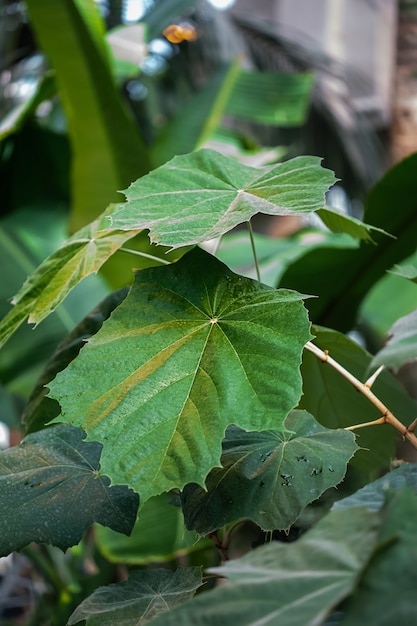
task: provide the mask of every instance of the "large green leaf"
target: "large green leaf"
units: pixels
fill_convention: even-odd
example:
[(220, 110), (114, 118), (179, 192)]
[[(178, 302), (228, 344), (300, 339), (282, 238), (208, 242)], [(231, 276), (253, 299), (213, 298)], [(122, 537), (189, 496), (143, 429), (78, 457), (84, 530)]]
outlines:
[[(330, 428), (340, 428), (370, 421), (381, 417), (377, 408), (363, 396), (338, 372), (311, 353), (306, 351), (304, 355), (302, 369), (304, 393), (299, 407), (309, 411), (320, 423)], [(398, 437), (397, 431), (390, 425), (380, 425), (357, 430), (357, 442), (361, 449), (356, 453), (351, 465), (365, 472), (364, 479), (387, 467), (395, 454), (395, 443)], [(335, 331), (314, 326), (312, 331), (316, 336), (314, 343), (324, 350), (328, 350), (330, 355), (361, 381), (365, 382), (372, 357), (369, 353), (348, 337)], [(383, 371), (371, 389), (406, 426), (412, 421), (416, 412), (416, 405), (398, 382), (388, 371)]]
[(72, 229), (76, 230), (96, 217), (112, 201), (117, 201), (121, 197), (115, 192), (150, 169), (146, 149), (135, 123), (129, 114), (113, 81), (104, 38), (104, 30), (96, 3), (92, 0), (27, 0), (31, 23), (40, 46), (55, 70), (58, 90), (67, 119), (73, 152), (72, 175), (73, 206)]
[(80, 350), (88, 339), (97, 332), (104, 322), (127, 295), (128, 287), (110, 294), (77, 325), (57, 347), (55, 351), (47, 362), (41, 374), (31, 392), (21, 417), (22, 424), (27, 433), (42, 429), (47, 423), (60, 414), (60, 408), (58, 402), (46, 396), (48, 389), (46, 385), (77, 356)]
[(31, 274), (13, 300), (14, 307), (9, 311), (0, 324), (0, 346), (4, 344), (20, 325), (28, 318), (29, 323), (39, 324), (42, 320), (55, 310), (73, 288), (86, 277), (98, 271), (107, 259), (127, 241), (136, 235), (139, 231), (108, 231), (102, 230), (103, 220), (108, 219), (101, 217), (94, 222), (78, 231), (59, 248), (54, 252)]
[(85, 619), (86, 626), (102, 626), (107, 623), (116, 626), (141, 626), (188, 600), (202, 584), (201, 571), (198, 567), (179, 568), (174, 572), (164, 569), (159, 569), (144, 571), (132, 571), (127, 581), (99, 588), (90, 596), (79, 605), (69, 619), (68, 625), (74, 625)]
[(379, 521), (374, 514), (362, 509), (352, 509), (349, 513), (335, 511), (323, 518), (316, 526), (297, 541), (289, 544), (276, 542), (257, 548), (242, 558), (227, 562), (224, 566), (209, 570), (230, 579), (230, 584), (200, 595), (186, 604), (155, 620), (154, 626), (217, 626), (222, 623), (231, 626), (301, 626), (317, 626), (323, 622), (327, 614), (343, 599), (349, 595), (356, 584), (357, 578), (366, 565), (376, 542)]
[(402, 465), (367, 485), (350, 496), (336, 502), (333, 506), (334, 509), (346, 509), (352, 507), (365, 506), (368, 510), (375, 511), (380, 510), (384, 504), (387, 492), (394, 491), (398, 491), (405, 487), (411, 487), (417, 495), (417, 463), (411, 463)]
[(139, 496), (124, 486), (109, 487), (109, 478), (98, 473), (101, 445), (93, 442), (83, 442), (86, 433), (66, 425), (59, 425), (27, 436), (20, 445), (0, 452), (0, 499), (4, 504), (0, 518), (0, 554), (4, 556), (27, 545), (32, 541), (50, 543), (64, 550), (79, 542), (86, 529), (94, 522), (110, 526), (120, 532), (129, 533), (135, 521)]
[(406, 258), (416, 250), (417, 232), (417, 154), (414, 154), (392, 168), (372, 190), (367, 199), (364, 221), (368, 224), (377, 226), (396, 238), (389, 237), (374, 230), (373, 238), (377, 245), (362, 241), (358, 250), (312, 250), (288, 268), (280, 282), (280, 286), (320, 296), (309, 301), (309, 309), (313, 322), (343, 331), (350, 330), (354, 324), (358, 308), (367, 293), (384, 274), (395, 264)]
[(211, 150), (204, 149), (188, 155), (178, 156), (135, 182), (125, 191), (128, 202), (112, 214), (109, 218), (112, 228), (126, 230), (142, 228), (149, 228), (151, 241), (174, 248), (203, 242), (221, 235), (260, 212), (275, 215), (305, 214), (323, 207), (325, 193), (335, 181), (333, 173), (321, 167), (319, 157), (297, 157), (281, 164), (256, 168), (249, 167)]
[(358, 626), (358, 624), (366, 624), (370, 626), (391, 626), (397, 623), (406, 626), (416, 623), (415, 591), (417, 584), (417, 546), (415, 541), (417, 530), (417, 495), (407, 488), (390, 497), (384, 516), (384, 524), (381, 530), (378, 549), (367, 567), (355, 593), (343, 607), (345, 615), (340, 626)]
[(85, 428), (90, 438), (104, 443), (102, 470), (116, 482), (130, 484), (146, 500), (150, 496), (190, 482), (202, 483), (210, 469), (219, 464), (222, 439), (227, 426), (232, 422), (247, 429), (281, 428), (286, 415), (298, 402), (301, 392), (300, 363), (303, 347), (310, 336), (309, 324), (300, 294), (289, 291), (279, 291), (236, 275), (212, 256), (197, 248), (169, 267), (145, 269), (137, 273), (135, 283), (129, 295), (64, 372), (59, 373), (50, 386), (50, 395), (61, 403), (62, 412), (61, 420)]
[(229, 427), (223, 444), (222, 467), (213, 469), (207, 477), (205, 490), (197, 485), (186, 485), (182, 495), (182, 501), (186, 526), (202, 535), (207, 534), (239, 518), (248, 518), (265, 530), (287, 530), (295, 521), (305, 506), (320, 496), (325, 490), (335, 486), (344, 478), (348, 461), (356, 450), (353, 434), (342, 430), (331, 430), (321, 427), (307, 412), (293, 411), (285, 421), (285, 425), (291, 432), (268, 431), (248, 433), (236, 427)]
[(108, 561), (132, 565), (141, 565), (168, 562), (173, 559), (182, 557), (188, 553), (207, 548), (212, 549), (213, 543), (207, 539), (198, 539), (195, 533), (184, 530), (184, 521), (181, 508), (173, 505), (173, 495), (165, 493), (154, 497), (147, 501), (141, 509), (140, 514), (130, 536), (124, 535), (102, 526), (97, 526), (95, 530), (97, 545), (101, 553)]
[(371, 367), (376, 369), (379, 365), (384, 365), (389, 367), (396, 371), (404, 364), (410, 361), (415, 361), (417, 358), (417, 310), (399, 319), (390, 329), (387, 343), (374, 357), (372, 361)]

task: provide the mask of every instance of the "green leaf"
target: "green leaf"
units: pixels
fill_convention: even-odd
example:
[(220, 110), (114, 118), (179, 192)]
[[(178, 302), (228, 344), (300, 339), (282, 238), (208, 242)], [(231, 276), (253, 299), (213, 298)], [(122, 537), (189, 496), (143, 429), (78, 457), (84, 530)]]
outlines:
[[(10, 391), (25, 397), (30, 393), (45, 363), (53, 352), (56, 346), (87, 313), (94, 306), (107, 294), (106, 287), (99, 277), (91, 276), (82, 284), (77, 286), (63, 305), (39, 328), (35, 332), (28, 326), (21, 327), (14, 336), (0, 352), (0, 380)], [(25, 279), (42, 261), (49, 254), (59, 246), (65, 237), (66, 214), (55, 207), (48, 208), (33, 205), (15, 211), (0, 221), (0, 264), (2, 275), (0, 286), (0, 317), (5, 316), (10, 309), (9, 299), (19, 288)]]
[(389, 332), (389, 336), (385, 346), (374, 356), (370, 368), (375, 369), (381, 365), (387, 366), (396, 371), (404, 364), (417, 359), (417, 310), (399, 319), (392, 327)]
[[(312, 322), (343, 331), (350, 330), (354, 325), (359, 306), (366, 295), (393, 265), (406, 258), (416, 250), (417, 232), (417, 152), (393, 167), (371, 191), (367, 199), (364, 220), (368, 225), (374, 225), (395, 237), (395, 239), (374, 230), (373, 237), (377, 245), (373, 245), (362, 241), (359, 248), (354, 250), (312, 250), (288, 268), (280, 282), (280, 286), (314, 294), (319, 297), (308, 302)], [(397, 198), (401, 198), (400, 207)]]
[(378, 511), (383, 507), (387, 493), (391, 491), (398, 491), (405, 487), (411, 487), (417, 495), (417, 463), (404, 464), (365, 486), (350, 496), (336, 502), (333, 506), (334, 509), (343, 509), (362, 506), (371, 511)]
[(221, 235), (260, 212), (275, 215), (303, 214), (317, 210), (323, 205), (325, 192), (336, 181), (332, 172), (321, 167), (319, 157), (298, 157), (281, 164), (256, 168), (243, 165), (212, 150), (204, 149), (188, 155), (178, 156), (132, 184), (126, 192), (127, 203), (109, 217), (111, 228), (126, 230), (142, 228), (150, 229), (150, 241), (175, 248), (203, 242)]
[(417, 548), (415, 540), (417, 529), (417, 495), (407, 488), (391, 496), (384, 512), (384, 523), (379, 537), (380, 545), (364, 574), (355, 593), (343, 607), (345, 616), (341, 623), (342, 626), (356, 626), (361, 623), (371, 626), (391, 626), (395, 624), (412, 625), (416, 618), (415, 593), (417, 582)]
[(345, 233), (355, 238), (364, 240), (366, 242), (373, 242), (373, 239), (371, 235), (372, 232), (376, 232), (390, 236), (384, 230), (363, 222), (362, 221), (338, 211), (330, 207), (326, 207), (317, 211), (317, 214), (325, 225), (333, 232), (338, 233)]
[(109, 479), (98, 472), (101, 445), (94, 442), (86, 443), (82, 441), (86, 435), (79, 430), (63, 424), (27, 436), (19, 446), (0, 452), (0, 500), (5, 503), (0, 520), (0, 554), (4, 556), (27, 545), (32, 541), (50, 543), (64, 550), (79, 542), (86, 529), (94, 522), (110, 526), (120, 532), (129, 533), (135, 521), (139, 497), (125, 486), (109, 487)]
[[(299, 407), (306, 409), (322, 424), (329, 428), (340, 428), (374, 420), (381, 416), (377, 408), (354, 388), (341, 374), (309, 352), (305, 351), (302, 368), (304, 394)], [(368, 474), (367, 478), (389, 465), (395, 454), (395, 444), (397, 440), (397, 432), (393, 427), (385, 425), (359, 429), (356, 434), (358, 444), (362, 449), (356, 453), (350, 465)], [(314, 326), (312, 330), (316, 337), (313, 342), (323, 350), (328, 350), (330, 355), (358, 379), (365, 382), (372, 356), (348, 337), (335, 331)], [(408, 395), (400, 384), (388, 371), (383, 371), (371, 388), (376, 396), (406, 425), (411, 422), (416, 412), (416, 404)]]
[(138, 519), (129, 537), (102, 526), (97, 526), (95, 533), (98, 548), (105, 558), (111, 562), (122, 563), (130, 565), (143, 565), (169, 561), (208, 547), (212, 548), (212, 542), (206, 539), (199, 539), (194, 532), (184, 531), (184, 521), (181, 508), (172, 504), (173, 496), (165, 493), (148, 500), (141, 509)]
[(137, 570), (131, 572), (127, 581), (99, 588), (78, 606), (67, 622), (69, 626), (76, 624), (82, 620), (86, 621), (86, 626), (102, 626), (107, 623), (116, 626), (140, 626), (169, 611), (192, 597), (197, 589), (202, 585), (201, 570), (197, 567), (178, 568), (175, 572), (164, 569), (159, 569), (144, 571)]
[(108, 231), (102, 230), (103, 221), (106, 217), (101, 216), (96, 221), (82, 229), (65, 242), (43, 262), (29, 277), (12, 301), (14, 306), (0, 323), (0, 346), (4, 344), (20, 325), (28, 318), (28, 322), (38, 324), (53, 311), (58, 307), (72, 289), (84, 278), (98, 271), (107, 259), (127, 241), (136, 235), (139, 231)]
[(28, 0), (27, 4), (31, 21), (38, 43), (56, 72), (56, 79), (59, 95), (67, 118), (73, 156), (72, 170), (73, 200), (72, 230), (76, 230), (96, 217), (111, 202), (121, 198), (116, 191), (149, 170), (147, 151), (136, 125), (124, 104), (112, 77), (108, 53), (104, 37), (104, 27), (96, 3), (92, 0)]
[[(366, 335), (373, 346), (378, 349), (382, 346), (393, 324), (400, 318), (410, 313), (415, 310), (417, 301), (417, 285), (412, 281), (402, 278), (389, 270), (385, 275), (369, 292), (362, 303), (359, 312), (358, 317)], [(392, 294), (396, 294), (394, 298)]]
[(127, 483), (140, 492), (144, 502), (151, 496), (191, 482), (201, 483), (211, 468), (219, 463), (224, 430), (231, 422), (247, 429), (280, 428), (286, 416), (299, 400), (301, 389), (299, 366), (303, 347), (310, 337), (309, 324), (300, 294), (288, 291), (279, 291), (236, 275), (212, 256), (200, 249), (194, 249), (175, 264), (162, 268), (150, 268), (137, 273), (134, 286), (128, 296), (65, 371), (60, 373), (50, 385), (50, 396), (58, 400), (62, 408), (61, 420), (84, 428), (91, 439), (103, 442), (102, 468), (116, 482)]
[(314, 75), (310, 72), (296, 74), (292, 73), (264, 72), (242, 70), (238, 76), (236, 84), (226, 105), (226, 113), (233, 116), (259, 123), (283, 127), (292, 126), (298, 126), (304, 123), (307, 115), (310, 98), (314, 82)]
[(414, 263), (410, 264), (409, 262), (403, 265), (395, 265), (390, 271), (390, 273), (406, 278), (414, 282), (417, 282), (417, 259), (414, 259)]
[(187, 485), (183, 492), (182, 501), (186, 526), (204, 535), (240, 518), (248, 518), (265, 530), (288, 530), (305, 507), (328, 489), (337, 485), (344, 477), (348, 461), (357, 449), (353, 434), (342, 430), (330, 430), (322, 427), (305, 411), (293, 411), (284, 423), (290, 432), (268, 431), (248, 433), (236, 427), (229, 427), (223, 444), (222, 469), (213, 469), (207, 477), (205, 490), (196, 485)]
[(255, 549), (242, 558), (227, 562), (224, 566), (209, 569), (214, 573), (227, 577), (231, 583), (198, 596), (186, 604), (155, 620), (154, 626), (185, 626), (192, 625), (217, 626), (222, 623), (231, 626), (256, 626), (261, 624), (287, 626), (315, 626), (322, 623), (328, 613), (342, 600), (349, 595), (356, 584), (357, 577), (366, 565), (376, 542), (379, 521), (375, 515), (362, 509), (352, 509), (349, 513), (336, 511), (326, 516), (311, 530), (294, 543), (273, 542)]
[(46, 396), (48, 390), (46, 386), (56, 375), (58, 371), (63, 370), (75, 358), (88, 339), (97, 332), (104, 322), (127, 295), (128, 288), (124, 288), (109, 295), (75, 327), (72, 331), (59, 345), (46, 364), (44, 370), (33, 388), (21, 417), (22, 424), (25, 428), (27, 433), (44, 428), (45, 424), (60, 414), (60, 408), (58, 402)]

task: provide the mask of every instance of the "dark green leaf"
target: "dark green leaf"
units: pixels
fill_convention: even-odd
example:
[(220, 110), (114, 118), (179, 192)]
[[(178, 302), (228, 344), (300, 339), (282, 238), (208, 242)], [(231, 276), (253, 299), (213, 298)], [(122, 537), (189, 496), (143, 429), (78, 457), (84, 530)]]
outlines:
[(358, 624), (366, 624), (370, 626), (391, 626), (395, 624), (408, 626), (416, 622), (415, 592), (417, 585), (417, 546), (415, 541), (417, 530), (417, 495), (407, 488), (390, 497), (384, 515), (384, 522), (379, 539), (380, 545), (364, 574), (354, 595), (343, 607), (345, 616), (341, 623), (342, 626), (358, 626)]
[[(254, 233), (255, 246), (262, 282), (275, 287), (288, 266), (313, 248), (319, 247), (328, 248), (349, 248), (356, 247), (357, 243), (348, 235), (327, 233), (323, 231), (309, 230), (287, 238), (278, 238)], [(219, 259), (227, 264), (232, 270), (251, 278), (256, 278), (256, 272), (249, 234), (240, 232), (236, 233), (232, 232), (222, 237), (216, 255)]]
[(354, 324), (358, 308), (366, 294), (385, 273), (395, 264), (406, 258), (415, 251), (417, 238), (417, 153), (392, 168), (373, 189), (367, 199), (364, 221), (369, 225), (376, 226), (397, 238), (388, 237), (375, 231), (373, 237), (377, 245), (362, 242), (358, 250), (312, 250), (288, 268), (279, 285), (320, 296), (309, 301), (309, 308), (313, 322), (343, 331), (350, 330)]
[(63, 406), (60, 420), (84, 427), (90, 438), (104, 443), (102, 466), (115, 482), (134, 486), (144, 499), (190, 482), (202, 483), (211, 468), (219, 463), (224, 430), (231, 422), (247, 429), (282, 427), (283, 420), (299, 400), (301, 389), (299, 366), (303, 347), (309, 338), (309, 324), (300, 294), (289, 291), (279, 291), (232, 273), (228, 268), (206, 252), (196, 248), (169, 267), (145, 269), (137, 273), (135, 283), (129, 295), (65, 371), (60, 373), (50, 385), (51, 395)]
[(150, 238), (152, 242), (174, 248), (203, 242), (221, 235), (260, 212), (272, 215), (285, 215), (309, 213), (322, 207), (325, 193), (335, 181), (333, 173), (321, 167), (319, 157), (297, 157), (282, 164), (252, 168), (211, 150), (205, 149), (190, 154), (178, 156), (135, 182), (125, 191), (128, 202), (108, 217), (112, 228), (126, 230), (145, 228), (150, 230)]
[(335, 486), (344, 478), (348, 461), (356, 450), (353, 434), (342, 430), (329, 430), (322, 427), (308, 413), (294, 410), (284, 422), (290, 432), (268, 431), (248, 433), (236, 427), (229, 427), (223, 445), (222, 468), (212, 470), (206, 479), (206, 491), (197, 485), (187, 485), (183, 491), (182, 500), (186, 527), (204, 535), (240, 518), (249, 518), (264, 530), (289, 529), (305, 506), (320, 496), (325, 490)]
[(79, 605), (68, 621), (68, 625), (74, 625), (82, 620), (86, 620), (86, 626), (102, 626), (107, 623), (116, 626), (141, 626), (188, 600), (202, 584), (201, 572), (199, 567), (178, 568), (175, 572), (162, 569), (143, 571), (132, 571), (127, 581), (99, 588), (90, 596)]
[(96, 442), (84, 443), (85, 434), (78, 429), (65, 425), (59, 425), (27, 436), (19, 446), (0, 452), (0, 500), (5, 503), (0, 520), (0, 554), (5, 555), (22, 548), (33, 541), (52, 544), (64, 550), (79, 542), (86, 529), (94, 522), (110, 526), (120, 532), (129, 533), (135, 522), (138, 504), (138, 495), (124, 486), (109, 487), (109, 479), (98, 472), (101, 446)]
[(227, 562), (224, 566), (209, 570), (227, 577), (232, 583), (200, 595), (186, 604), (155, 620), (154, 626), (218, 626), (223, 623), (232, 626), (276, 626), (315, 626), (321, 624), (329, 612), (354, 589), (358, 576), (366, 565), (376, 543), (379, 521), (375, 515), (362, 509), (353, 509), (349, 512), (334, 512), (326, 516), (311, 530), (294, 543), (273, 542), (254, 550), (242, 558)]
[[(304, 355), (302, 369), (304, 394), (299, 407), (306, 409), (322, 424), (329, 428), (340, 428), (374, 420), (381, 416), (377, 408), (363, 396), (340, 374), (327, 364), (322, 362), (314, 355), (306, 351)], [(375, 472), (387, 467), (395, 454), (395, 443), (399, 435), (392, 426), (380, 425), (357, 430), (357, 443), (362, 449), (356, 453), (351, 465), (361, 470), (374, 477)], [(313, 332), (316, 336), (314, 343), (324, 350), (328, 350), (330, 355), (358, 379), (365, 383), (372, 356), (348, 337), (333, 330), (313, 327)], [(416, 405), (398, 382), (388, 371), (383, 371), (371, 389), (406, 426), (413, 420), (416, 412)]]

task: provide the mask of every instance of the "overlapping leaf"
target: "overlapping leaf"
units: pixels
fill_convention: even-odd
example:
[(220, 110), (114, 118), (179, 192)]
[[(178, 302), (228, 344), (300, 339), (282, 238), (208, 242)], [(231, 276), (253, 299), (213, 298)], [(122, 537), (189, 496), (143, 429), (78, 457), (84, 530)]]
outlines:
[(406, 488), (389, 496), (388, 503), (383, 512), (384, 523), (379, 538), (379, 545), (354, 594), (344, 605), (344, 618), (341, 622), (341, 626), (356, 626), (363, 623), (372, 626), (391, 626), (395, 624), (411, 625), (416, 621), (415, 592), (417, 584), (417, 548), (415, 539), (417, 530), (417, 498), (411, 489)]
[(174, 572), (164, 569), (159, 569), (144, 571), (132, 571), (127, 581), (99, 588), (90, 596), (79, 605), (68, 621), (68, 625), (74, 625), (85, 619), (86, 626), (101, 626), (106, 623), (115, 626), (140, 626), (163, 614), (189, 599), (202, 584), (201, 570), (197, 566), (187, 568), (179, 568)]
[(21, 417), (21, 423), (27, 433), (42, 429), (45, 424), (61, 413), (58, 402), (46, 396), (48, 390), (47, 385), (56, 375), (58, 371), (63, 370), (76, 357), (88, 338), (97, 333), (103, 322), (122, 301), (128, 293), (127, 287), (110, 294), (77, 325), (58, 346), (46, 364), (41, 374), (31, 392)]
[(31, 274), (13, 300), (14, 306), (0, 323), (0, 346), (4, 344), (19, 326), (28, 318), (29, 323), (37, 324), (55, 310), (73, 288), (85, 277), (97, 272), (108, 258), (128, 240), (135, 236), (140, 231), (102, 231), (103, 217), (99, 217), (96, 221), (80, 230), (53, 253)]
[(363, 240), (366, 242), (373, 242), (372, 236), (372, 232), (388, 235), (384, 230), (363, 222), (353, 217), (340, 212), (330, 207), (326, 207), (317, 211), (318, 215), (323, 222), (332, 232), (339, 233), (345, 233), (350, 235), (355, 238)]
[(372, 511), (380, 510), (384, 504), (387, 492), (399, 491), (405, 487), (412, 488), (417, 496), (417, 463), (411, 463), (402, 465), (367, 485), (353, 494), (336, 502), (333, 506), (334, 509), (345, 509), (362, 506), (367, 508)]
[(354, 454), (356, 447), (353, 434), (342, 430), (331, 430), (321, 427), (308, 412), (293, 411), (284, 423), (291, 432), (268, 431), (248, 433), (236, 427), (229, 427), (223, 444), (222, 467), (213, 469), (207, 477), (206, 490), (196, 485), (187, 485), (181, 495), (186, 526), (202, 534), (207, 534), (239, 518), (249, 518), (265, 530), (288, 529), (295, 521), (305, 506), (320, 496), (325, 490), (338, 484), (344, 477), (349, 459)]
[(135, 522), (138, 504), (138, 495), (124, 486), (109, 487), (109, 478), (98, 474), (101, 445), (94, 442), (84, 442), (85, 433), (67, 425), (59, 425), (27, 436), (19, 446), (0, 452), (0, 499), (3, 504), (0, 520), (0, 555), (6, 555), (25, 546), (33, 541), (53, 544), (64, 550), (79, 542), (86, 529), (94, 522), (110, 526), (119, 532), (130, 533)]
[(329, 514), (299, 540), (288, 544), (276, 542), (260, 547), (241, 558), (230, 561), (223, 566), (209, 570), (228, 578), (231, 584), (200, 595), (184, 605), (155, 620), (154, 626), (187, 626), (191, 624), (209, 626), (224, 624), (231, 626), (281, 625), (286, 626), (317, 626), (323, 622), (327, 614), (351, 593), (376, 544), (379, 521), (375, 514), (362, 509), (353, 509), (348, 513), (340, 511)]
[(174, 248), (203, 242), (221, 235), (260, 212), (272, 215), (285, 215), (309, 213), (323, 207), (324, 195), (335, 180), (333, 173), (321, 167), (319, 157), (297, 157), (281, 164), (256, 168), (249, 167), (211, 150), (204, 149), (188, 155), (178, 156), (132, 184), (126, 191), (127, 203), (113, 213), (110, 219), (112, 228), (127, 230), (142, 228), (149, 228), (151, 241)]
[(76, 360), (50, 384), (50, 395), (61, 403), (62, 420), (84, 428), (91, 439), (105, 443), (102, 458), (103, 471), (116, 482), (130, 484), (145, 500), (150, 496), (190, 482), (202, 483), (210, 469), (219, 464), (222, 440), (226, 428), (231, 422), (250, 430), (281, 428), (288, 413), (297, 403), (301, 394), (300, 360), (303, 347), (310, 336), (309, 325), (301, 295), (290, 291), (279, 291), (232, 273), (228, 268), (206, 252), (197, 248), (169, 267), (145, 269), (136, 274), (135, 284), (129, 295), (82, 351)]

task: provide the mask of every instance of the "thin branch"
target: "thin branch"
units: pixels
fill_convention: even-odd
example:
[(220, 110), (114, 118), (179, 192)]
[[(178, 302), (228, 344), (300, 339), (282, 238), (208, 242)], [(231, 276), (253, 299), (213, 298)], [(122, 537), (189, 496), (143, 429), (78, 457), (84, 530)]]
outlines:
[(117, 251), (128, 253), (133, 255), (142, 257), (159, 263), (165, 265), (170, 265), (171, 261), (143, 252), (127, 248), (119, 248), (119, 250)]
[(360, 381), (330, 356), (326, 350), (323, 351), (311, 342), (308, 342), (305, 347), (322, 361), (332, 367), (337, 371), (346, 379), (379, 410), (382, 417), (375, 421), (348, 427), (349, 430), (375, 424), (380, 424), (389, 423), (400, 432), (404, 439), (407, 439), (417, 450), (417, 436), (414, 434), (415, 422), (408, 428), (401, 423), (372, 391), (367, 384)]
[(256, 250), (254, 239), (254, 235), (251, 222), (249, 220), (247, 223), (250, 239), (252, 250), (255, 266), (257, 278), (258, 281), (261, 282), (261, 278), (259, 265)]

